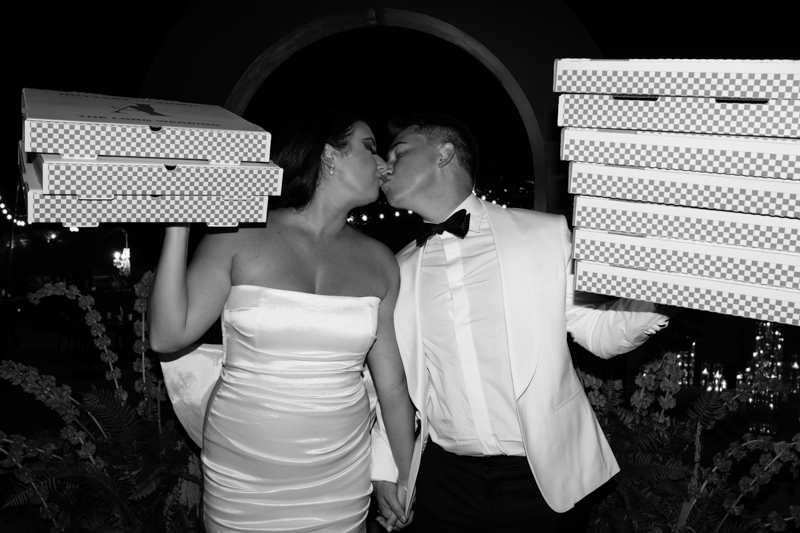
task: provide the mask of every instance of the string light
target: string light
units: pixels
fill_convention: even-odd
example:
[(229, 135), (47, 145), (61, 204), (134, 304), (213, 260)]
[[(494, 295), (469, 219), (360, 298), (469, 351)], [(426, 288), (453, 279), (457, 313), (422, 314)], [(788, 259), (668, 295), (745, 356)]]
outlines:
[(27, 224), (24, 220), (15, 218), (12, 214), (8, 213), (8, 208), (11, 206), (7, 206), (3, 200), (1, 195), (0, 197), (0, 210), (2, 210), (2, 214), (6, 216), (6, 219), (10, 221), (18, 226), (23, 227), (27, 225)]
[[(369, 214), (364, 213), (360, 215), (361, 221), (365, 223), (374, 220), (383, 220), (390, 216), (391, 212), (385, 213), (381, 211), (381, 212)], [(394, 211), (394, 218), (399, 218), (407, 213), (409, 216), (414, 214), (412, 210), (407, 210), (403, 211), (398, 210)], [(503, 203), (495, 198), (491, 203), (499, 206), (505, 209), (509, 207), (506, 203)], [(352, 224), (355, 220), (355, 216), (351, 215), (347, 219), (348, 223)], [(487, 197), (483, 194), (479, 197), (486, 202)], [(477, 196), (480, 194), (475, 191), (472, 192)]]

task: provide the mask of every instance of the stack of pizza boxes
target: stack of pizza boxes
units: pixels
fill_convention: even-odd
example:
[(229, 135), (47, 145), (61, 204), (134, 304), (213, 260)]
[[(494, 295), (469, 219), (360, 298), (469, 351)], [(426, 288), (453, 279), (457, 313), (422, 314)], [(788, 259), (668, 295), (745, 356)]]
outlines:
[(560, 92), (558, 122), (562, 129), (561, 158), (569, 162), (569, 192), (576, 194), (574, 212), (575, 289), (800, 326), (800, 61), (670, 60), (603, 60), (567, 59), (555, 61), (554, 91)]
[(55, 222), (72, 227), (91, 227), (103, 222), (204, 222), (210, 226), (235, 226), (241, 222), (265, 222), (268, 196), (280, 194), (282, 170), (270, 161), (270, 133), (220, 107), (167, 101), (106, 96), (93, 94), (24, 89), (22, 94), (23, 136), (19, 149), (20, 167), (27, 194), (28, 222)]

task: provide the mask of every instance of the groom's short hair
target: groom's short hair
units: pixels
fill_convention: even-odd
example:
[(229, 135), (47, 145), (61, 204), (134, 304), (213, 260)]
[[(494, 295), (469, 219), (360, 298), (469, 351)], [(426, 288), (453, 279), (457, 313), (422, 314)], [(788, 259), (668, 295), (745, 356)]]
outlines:
[(456, 155), (460, 164), (472, 181), (473, 188), (476, 182), (479, 159), (477, 144), (469, 128), (459, 120), (444, 114), (424, 112), (401, 117), (392, 118), (387, 125), (392, 136), (396, 136), (405, 129), (412, 127), (417, 128), (420, 134), (424, 136), (429, 144), (438, 144), (450, 143), (454, 146)]

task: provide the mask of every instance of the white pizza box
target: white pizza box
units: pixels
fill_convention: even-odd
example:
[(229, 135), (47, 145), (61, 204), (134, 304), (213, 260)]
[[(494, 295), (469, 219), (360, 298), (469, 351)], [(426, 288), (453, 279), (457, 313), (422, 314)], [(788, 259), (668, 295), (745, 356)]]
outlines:
[(242, 163), (238, 165), (214, 165), (202, 160), (151, 159), (147, 158), (120, 158), (100, 156), (93, 160), (68, 160), (52, 154), (38, 154), (33, 163), (42, 185), (42, 194), (71, 194), (83, 199), (110, 198), (119, 195), (193, 195), (245, 197), (263, 195), (281, 195), (282, 169), (273, 163)]
[(724, 136), (575, 128), (562, 128), (561, 159), (579, 162), (666, 169), (782, 179), (800, 179), (800, 140)]
[(260, 195), (236, 197), (193, 195), (149, 195), (145, 194), (121, 195), (106, 199), (83, 199), (75, 195), (43, 194), (42, 186), (33, 164), (25, 160), (25, 153), (21, 152), (21, 174), (26, 193), (27, 223), (60, 223), (68, 227), (96, 227), (102, 222), (124, 223), (143, 222), (178, 223), (204, 222), (209, 226), (236, 226), (240, 223), (262, 223), (266, 221), (267, 214), (268, 196)]
[(703, 59), (636, 59), (614, 60), (582, 59), (557, 59), (554, 66), (554, 91), (566, 93), (621, 94), (638, 94), (705, 97), (800, 100), (800, 61), (788, 60), (725, 60)]
[(571, 162), (569, 168), (569, 193), (575, 194), (671, 205), (794, 218), (800, 218), (800, 180), (778, 180), (716, 174), (602, 165)]
[(722, 101), (714, 98), (579, 94), (563, 94), (559, 96), (558, 125), (571, 127), (701, 133), (746, 136), (800, 138), (800, 100), (767, 100), (757, 101), (735, 100)]
[(793, 254), (800, 254), (800, 220), (794, 219), (656, 204), (616, 200), (578, 195), (575, 199), (573, 221), (575, 227), (656, 238), (747, 248)]
[(800, 291), (800, 255), (683, 241), (647, 238), (578, 228), (573, 233), (573, 257), (577, 260), (589, 261), (628, 268), (665, 272)]
[(800, 325), (800, 292), (796, 291), (728, 281), (716, 280), (679, 274), (632, 269), (586, 261), (576, 261), (575, 290), (646, 301), (655, 303), (793, 325)]
[(215, 164), (238, 164), (243, 161), (269, 163), (271, 138), (268, 132), (221, 107), (217, 106), (138, 98), (116, 97), (86, 93), (22, 89), (23, 138), (24, 150), (28, 152), (58, 154), (67, 159), (92, 159), (101, 156), (207, 160)]

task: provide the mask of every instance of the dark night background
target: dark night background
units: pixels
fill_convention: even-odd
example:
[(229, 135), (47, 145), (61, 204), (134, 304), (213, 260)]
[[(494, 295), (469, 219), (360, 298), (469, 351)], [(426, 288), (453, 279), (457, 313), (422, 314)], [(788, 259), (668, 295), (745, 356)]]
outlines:
[[(509, 206), (533, 207), (533, 168), (527, 134), (511, 99), (490, 72), (462, 49), (428, 34), (397, 28), (380, 27), (350, 31), (323, 39), (298, 52), (272, 74), (251, 101), (243, 117), (275, 133), (289, 116), (306, 106), (326, 105), (352, 110), (369, 122), (378, 137), (379, 151), (385, 152), (390, 140), (384, 126), (388, 117), (423, 108), (456, 115), (470, 124), (482, 150), (478, 191)], [(143, 0), (136, 2), (39, 2), (23, 5), (7, 3), (3, 8), (2, 95), (0, 99), (0, 196), (7, 209), (23, 219), (25, 210), (22, 194), (14, 204), (18, 181), (17, 146), (21, 133), (20, 98), (22, 87), (139, 97), (151, 64), (171, 30), (192, 2)], [(565, 0), (606, 58), (800, 59), (797, 26), (797, 1), (736, 3), (677, 0), (668, 2)], [(98, 309), (104, 313), (132, 304), (132, 294), (108, 285), (114, 271), (109, 257), (124, 243), (121, 227), (128, 232), (133, 262), (128, 288), (157, 263), (163, 228), (154, 224), (107, 224), (73, 233), (58, 225), (36, 225), (16, 229), (4, 216), (0, 218), (0, 287), (6, 296), (0, 328), (0, 359), (18, 358), (36, 335), (42, 344), (55, 338), (55, 306), (33, 309), (23, 296), (47, 281), (65, 280), (87, 292), (91, 285), (97, 286)], [(667, 329), (646, 346), (649, 354), (667, 347), (685, 348), (695, 339), (699, 360), (725, 363), (729, 382), (753, 351), (757, 321), (684, 309)], [(394, 217), (394, 210), (380, 202), (362, 209), (371, 219), (362, 229), (397, 250), (412, 238), (415, 216)], [(69, 374), (66, 368), (87, 368), (99, 361), (95, 350), (87, 361), (56, 361), (60, 351), (53, 340), (52, 353), (24, 361), (76, 387), (102, 381), (102, 373)], [(0, 382), (0, 401), (24, 401), (25, 409), (6, 409), (0, 421), (0, 430), (13, 434), (38, 417), (54, 416), (31, 400)], [(800, 352), (800, 328), (781, 325), (786, 355)], [(618, 362), (630, 367), (648, 355), (634, 354)], [(196, 244), (206, 227), (194, 226), (192, 240)], [(18, 242), (10, 256), (8, 244), (13, 231)], [(208, 72), (208, 84), (214, 84), (214, 72)], [(543, 21), (531, 21), (532, 32)], [(563, 190), (564, 205), (571, 202)], [(558, 210), (569, 217), (569, 208)], [(540, 74), (551, 78), (552, 70)]]
[[(498, 81), (470, 55), (450, 43), (420, 32), (386, 27), (348, 31), (316, 42), (281, 65), (258, 91), (243, 116), (274, 133), (288, 116), (305, 105), (332, 105), (356, 111), (370, 123), (378, 136), (379, 150), (385, 150), (389, 142), (384, 126), (388, 117), (415, 109), (432, 109), (459, 116), (472, 126), (482, 151), (479, 191), (514, 206), (532, 206), (532, 166), (525, 132), (515, 108)], [(17, 184), (16, 145), (20, 135), (20, 91), (25, 87), (137, 97), (152, 61), (169, 32), (191, 1), (157, 2), (148, 0), (134, 3), (37, 3), (24, 21), (7, 7), (3, 21), (5, 74), (0, 103), (3, 124), (0, 193), (6, 206), (12, 206)], [(797, 59), (799, 54), (793, 2), (762, 2), (741, 8), (725, 2), (674, 2), (654, 4), (625, 0), (613, 3), (572, 0), (566, 2), (584, 25), (605, 58), (668, 58)], [(29, 247), (15, 247), (9, 271), (7, 242), (13, 225), (0, 219), (3, 242), (0, 286), (13, 295), (22, 295), (48, 276), (86, 287), (92, 274), (111, 273), (109, 255), (122, 247), (122, 232), (108, 232), (119, 225), (108, 224), (71, 233), (57, 225), (37, 225), (16, 231), (16, 236), (27, 236)], [(756, 321), (689, 311), (682, 313), (699, 343), (699, 351), (718, 360), (742, 359), (751, 349)], [(133, 260), (133, 280), (155, 265), (160, 247), (161, 228), (156, 225), (127, 225)], [(395, 251), (410, 239), (413, 217), (388, 217), (384, 220), (372, 219), (363, 230), (385, 240)], [(786, 350), (800, 351), (797, 328), (785, 326)], [(364, 208), (370, 216), (395, 213), (388, 206), (380, 204)], [(44, 234), (54, 230), (59, 236), (47, 245)], [(16, 209), (21, 216), (25, 210), (21, 194)], [(194, 232), (196, 240), (205, 230), (199, 226)], [(214, 73), (208, 72), (208, 83), (214, 83)]]
[[(355, 111), (373, 126), (381, 152), (390, 143), (384, 125), (388, 117), (421, 108), (454, 114), (470, 124), (481, 148), (480, 192), (512, 206), (532, 207), (532, 168), (530, 149), (521, 119), (501, 85), (477, 60), (454, 45), (424, 33), (397, 28), (381, 27), (344, 32), (306, 47), (280, 66), (258, 91), (243, 116), (274, 133), (291, 114), (306, 106), (329, 105)], [(151, 63), (168, 34), (191, 2), (145, 0), (133, 3), (73, 3), (37, 2), (19, 11), (8, 4), (3, 9), (3, 81), (0, 108), (3, 133), (0, 143), (0, 196), (12, 212), (18, 176), (16, 150), (21, 131), (20, 94), (23, 87), (138, 97)], [(795, 1), (748, 3), (685, 1), (651, 3), (629, 0), (606, 2), (565, 1), (584, 25), (605, 58), (800, 59)], [(28, 244), (14, 248), (10, 269), (8, 244), (13, 225), (0, 218), (0, 288), (17, 298), (48, 280), (64, 279), (83, 288), (101, 283), (91, 276), (113, 273), (109, 255), (123, 246), (122, 232), (110, 232), (120, 226), (128, 230), (132, 255), (132, 283), (156, 264), (163, 230), (157, 225), (106, 225), (73, 233), (58, 225), (37, 225), (15, 230)], [(684, 310), (653, 347), (696, 340), (698, 357), (731, 365), (743, 364), (753, 347), (757, 321)], [(397, 250), (410, 239), (413, 216), (393, 217), (394, 210), (381, 203), (363, 209), (373, 220), (362, 228)], [(782, 326), (787, 354), (800, 351), (800, 327)], [(20, 193), (15, 211), (24, 217), (24, 201)], [(8, 332), (14, 324), (7, 314), (2, 327)], [(204, 228), (193, 229), (195, 243)], [(208, 83), (214, 84), (214, 72), (208, 72)], [(389, 215), (385, 221), (373, 218), (382, 213)], [(57, 236), (48, 243), (50, 232)]]

